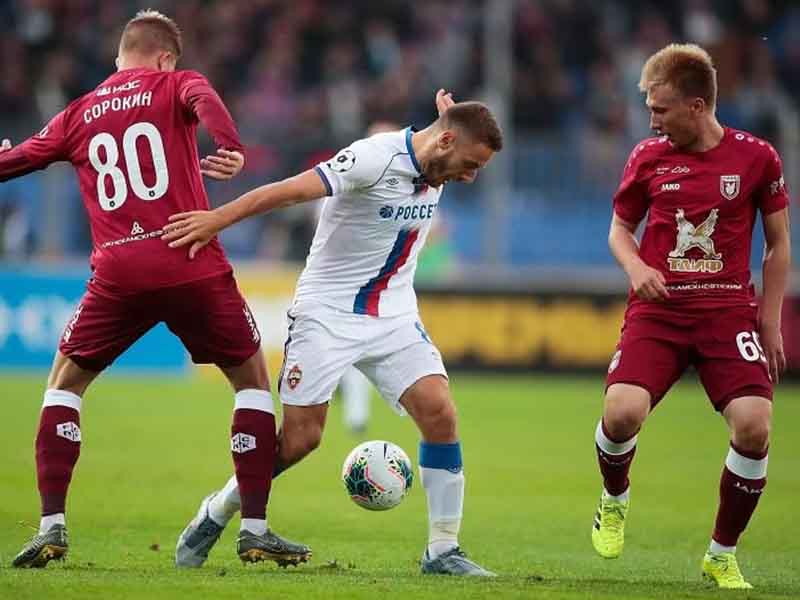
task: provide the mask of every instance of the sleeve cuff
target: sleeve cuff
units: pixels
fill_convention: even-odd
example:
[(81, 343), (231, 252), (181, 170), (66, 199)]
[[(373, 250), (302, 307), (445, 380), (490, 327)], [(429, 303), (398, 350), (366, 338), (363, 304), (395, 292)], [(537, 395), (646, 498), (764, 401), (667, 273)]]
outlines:
[(317, 173), (322, 181), (326, 189), (326, 196), (333, 196), (333, 190), (330, 182), (328, 178), (325, 174), (323, 170), (318, 166), (314, 167), (314, 169)]

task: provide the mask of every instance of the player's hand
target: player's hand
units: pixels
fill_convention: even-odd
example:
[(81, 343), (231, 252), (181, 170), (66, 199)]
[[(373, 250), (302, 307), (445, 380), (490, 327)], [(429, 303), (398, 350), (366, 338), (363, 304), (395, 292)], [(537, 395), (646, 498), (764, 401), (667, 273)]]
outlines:
[(191, 244), (189, 251), (189, 258), (193, 259), (201, 248), (208, 244), (224, 226), (218, 215), (213, 211), (191, 211), (170, 215), (168, 224), (163, 227), (163, 233), (161, 239), (169, 242), (169, 248), (175, 248)]
[(632, 288), (638, 297), (645, 300), (659, 302), (663, 302), (669, 298), (669, 293), (666, 287), (666, 280), (664, 276), (660, 271), (642, 263), (632, 269), (629, 274)]
[(215, 155), (210, 155), (200, 161), (201, 173), (206, 176), (218, 180), (229, 180), (240, 173), (245, 163), (244, 155), (237, 151), (230, 151), (220, 148)]
[(780, 325), (776, 323), (759, 323), (759, 337), (766, 360), (770, 376), (773, 383), (778, 383), (780, 375), (786, 368), (787, 364), (783, 346), (783, 341), (780, 329)]
[(454, 105), (455, 103), (452, 97), (452, 92), (447, 92), (443, 89), (439, 89), (436, 94), (436, 106), (440, 117), (449, 107)]
[(6, 138), (4, 138), (0, 144), (0, 153), (7, 151), (11, 149), (12, 145), (10, 140)]

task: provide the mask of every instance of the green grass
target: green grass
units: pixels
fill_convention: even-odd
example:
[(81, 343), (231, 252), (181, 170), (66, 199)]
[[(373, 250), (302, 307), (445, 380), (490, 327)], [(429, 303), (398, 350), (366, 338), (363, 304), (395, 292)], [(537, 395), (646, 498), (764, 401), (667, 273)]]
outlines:
[[(44, 378), (3, 376), (0, 495), (0, 598), (259, 598), (545, 598), (800, 598), (800, 536), (794, 503), (800, 495), (800, 386), (782, 385), (777, 392), (768, 489), (738, 549), (742, 568), (756, 589), (747, 593), (721, 593), (702, 584), (698, 565), (707, 544), (716, 507), (718, 479), (728, 440), (724, 424), (709, 406), (698, 383), (689, 380), (675, 388), (643, 430), (632, 476), (633, 490), (625, 554), (615, 562), (595, 557), (588, 537), (600, 486), (592, 438), (601, 406), (602, 379), (454, 375), (453, 390), (459, 406), (467, 487), (461, 542), (473, 558), (502, 575), (492, 582), (420, 577), (417, 564), (426, 536), (425, 496), (417, 481), (408, 500), (390, 513), (369, 513), (348, 500), (338, 476), (343, 458), (358, 441), (342, 427), (339, 409), (334, 403), (322, 447), (307, 460), (275, 481), (269, 512), (270, 525), (283, 534), (313, 546), (315, 554), (310, 564), (283, 571), (271, 564), (242, 567), (234, 553), (235, 527), (228, 528), (203, 570), (177, 571), (171, 562), (176, 538), (206, 492), (221, 485), (230, 472), (228, 432), (232, 397), (221, 381), (101, 378), (84, 399), (82, 418), (83, 445), (69, 500), (70, 554), (65, 564), (53, 563), (46, 570), (14, 571), (7, 566), (31, 532), (18, 522), (39, 523), (32, 449)], [(411, 420), (398, 418), (376, 400), (368, 436), (396, 441), (415, 459), (417, 436)]]

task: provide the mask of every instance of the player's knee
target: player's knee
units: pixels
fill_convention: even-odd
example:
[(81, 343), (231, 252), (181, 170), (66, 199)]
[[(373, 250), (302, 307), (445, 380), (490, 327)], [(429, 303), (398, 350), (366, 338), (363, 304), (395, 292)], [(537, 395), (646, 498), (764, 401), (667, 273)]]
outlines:
[(649, 406), (638, 402), (631, 402), (622, 397), (611, 399), (607, 399), (603, 420), (606, 428), (612, 439), (617, 440), (627, 440), (638, 432), (647, 416)]
[(434, 404), (427, 410), (418, 416), (417, 421), (424, 438), (428, 441), (441, 442), (456, 440), (457, 421), (457, 413), (456, 408), (453, 402), (448, 399)]
[(770, 420), (766, 418), (760, 418), (751, 420), (738, 426), (734, 432), (734, 444), (740, 449), (747, 452), (760, 453), (766, 450), (769, 444), (770, 428)]

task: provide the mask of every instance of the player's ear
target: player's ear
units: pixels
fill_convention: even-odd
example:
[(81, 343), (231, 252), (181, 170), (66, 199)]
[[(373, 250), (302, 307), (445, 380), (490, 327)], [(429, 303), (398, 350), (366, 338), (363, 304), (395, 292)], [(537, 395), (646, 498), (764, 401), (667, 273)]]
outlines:
[(116, 57), (115, 58), (115, 65), (118, 70), (119, 70), (120, 66), (120, 57), (118, 56)]
[(699, 97), (697, 97), (692, 100), (690, 104), (690, 108), (694, 114), (700, 115), (706, 112), (707, 106), (704, 100)]
[(446, 129), (440, 133), (437, 139), (437, 145), (440, 150), (446, 151), (450, 151), (454, 147), (456, 139), (456, 135), (454, 131), (449, 129)]
[(175, 57), (172, 53), (168, 51), (160, 52), (157, 59), (158, 69), (160, 71), (174, 71), (176, 66), (177, 61)]

